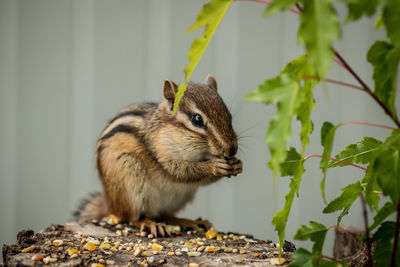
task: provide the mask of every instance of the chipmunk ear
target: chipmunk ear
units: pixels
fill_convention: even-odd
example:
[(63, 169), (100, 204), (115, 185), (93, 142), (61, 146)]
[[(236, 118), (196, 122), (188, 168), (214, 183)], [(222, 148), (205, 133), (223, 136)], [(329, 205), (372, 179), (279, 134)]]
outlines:
[(165, 80), (164, 82), (163, 93), (164, 98), (171, 102), (173, 102), (175, 98), (176, 92), (177, 94), (178, 87), (173, 81), (169, 80)]
[(206, 83), (208, 86), (216, 91), (217, 91), (217, 84), (216, 80), (214, 76), (210, 74), (208, 74), (206, 78)]

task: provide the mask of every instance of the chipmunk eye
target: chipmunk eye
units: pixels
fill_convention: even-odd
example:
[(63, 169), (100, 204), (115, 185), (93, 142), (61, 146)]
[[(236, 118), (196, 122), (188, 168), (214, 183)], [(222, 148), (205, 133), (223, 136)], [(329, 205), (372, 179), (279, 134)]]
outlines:
[(202, 116), (198, 114), (194, 114), (191, 118), (191, 120), (192, 124), (196, 127), (204, 127), (204, 122)]

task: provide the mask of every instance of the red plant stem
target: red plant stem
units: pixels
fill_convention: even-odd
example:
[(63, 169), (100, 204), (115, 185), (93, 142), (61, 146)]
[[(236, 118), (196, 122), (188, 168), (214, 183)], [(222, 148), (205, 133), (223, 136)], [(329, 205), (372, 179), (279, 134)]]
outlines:
[(367, 266), (372, 266), (373, 261), (372, 260), (371, 245), (371, 241), (369, 235), (369, 227), (367, 211), (365, 199), (363, 194), (361, 194), (360, 197), (362, 205), (365, 229), (367, 248), (367, 255), (368, 259), (367, 262)]
[[(233, 2), (245, 1), (248, 2), (255, 2), (264, 4), (269, 5), (271, 4), (271, 1), (265, 0), (233, 0)], [(302, 13), (297, 10), (293, 8), (290, 8), (289, 11), (296, 14), (299, 14)]]
[(390, 266), (396, 266), (396, 261), (398, 246), (399, 231), (400, 215), (400, 200), (399, 203), (397, 206), (397, 214), (395, 227), (394, 238), (393, 248), (392, 250), (391, 261)]
[[(330, 160), (342, 163), (344, 164), (353, 166), (363, 170), (367, 172), (370, 172), (370, 170), (366, 168), (359, 165), (355, 164), (342, 160), (334, 158), (330, 158)], [(313, 157), (320, 157), (321, 159), (322, 155), (318, 154), (312, 154), (307, 156), (303, 159), (306, 160)]]
[(352, 121), (346, 121), (348, 122), (344, 122), (340, 124), (347, 124), (347, 125), (349, 124), (362, 125), (375, 127), (388, 129), (392, 130), (396, 130), (397, 128), (389, 126), (378, 124), (366, 122)]
[[(349, 87), (360, 90), (365, 91), (364, 88), (351, 84), (335, 80), (326, 78), (325, 81), (327, 82), (336, 84)], [(303, 76), (303, 79), (315, 79), (319, 81), (320, 79), (319, 77), (315, 76)]]

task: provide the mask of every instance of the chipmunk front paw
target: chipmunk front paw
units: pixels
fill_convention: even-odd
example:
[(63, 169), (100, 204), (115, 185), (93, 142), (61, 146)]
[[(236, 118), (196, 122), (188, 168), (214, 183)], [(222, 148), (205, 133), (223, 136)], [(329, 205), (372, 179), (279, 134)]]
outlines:
[(231, 158), (215, 158), (212, 160), (213, 164), (213, 171), (215, 176), (221, 177), (225, 176), (229, 178), (229, 177), (234, 176), (242, 172), (242, 161), (238, 159), (235, 157)]

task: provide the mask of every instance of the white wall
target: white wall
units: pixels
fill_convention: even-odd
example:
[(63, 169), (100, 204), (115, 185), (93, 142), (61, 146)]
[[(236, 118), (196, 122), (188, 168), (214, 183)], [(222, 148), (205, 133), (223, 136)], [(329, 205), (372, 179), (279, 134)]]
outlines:
[[(100, 189), (93, 162), (96, 139), (108, 119), (123, 106), (135, 102), (160, 100), (162, 81), (168, 78), (180, 83), (183, 79), (183, 68), (188, 62), (185, 56), (193, 39), (199, 32), (184, 35), (185, 30), (192, 24), (204, 1), (170, 0), (116, 0), (112, 1), (102, 0), (0, 0), (0, 234), (0, 244), (14, 242), (17, 231), (28, 227), (37, 231), (50, 224), (65, 222), (81, 197), (94, 190)], [(241, 175), (201, 189), (196, 198), (180, 215), (195, 218), (200, 216), (211, 220), (219, 230), (251, 233), (261, 238), (277, 239), (270, 222), (274, 213), (283, 206), (283, 197), (288, 191), (288, 178), (280, 179), (274, 192), (272, 174), (265, 164), (270, 158), (264, 140), (267, 123), (274, 114), (275, 108), (241, 101), (242, 97), (268, 77), (276, 75), (289, 60), (301, 54), (303, 50), (296, 45), (297, 16), (291, 13), (282, 13), (267, 19), (260, 18), (265, 6), (257, 3), (241, 2), (232, 5), (193, 76), (193, 80), (202, 81), (209, 72), (215, 74), (219, 84), (219, 91), (232, 111), (235, 127), (241, 135), (239, 156), (244, 162), (244, 171)], [(319, 131), (324, 119), (337, 123), (349, 120), (357, 120), (391, 124), (380, 109), (362, 92), (329, 84), (327, 92), (320, 86), (315, 89), (317, 107), (312, 117), (316, 127), (308, 153), (321, 153)], [(335, 223), (335, 216), (321, 216), (322, 204), (319, 190), (320, 172), (318, 159), (310, 159), (305, 166), (309, 168), (303, 179), (300, 200), (296, 201), (288, 225), (288, 237), (289, 241), (298, 227), (312, 219), (329, 225)], [(343, 35), (345, 41), (336, 42), (335, 46), (366, 81), (372, 86), (370, 65), (365, 61), (366, 50), (375, 38), (384, 38), (384, 33), (372, 30), (371, 19), (348, 25)], [(382, 139), (388, 131), (357, 126), (349, 126), (339, 129), (334, 152), (367, 134)], [(361, 177), (361, 171), (347, 168), (330, 171), (327, 183), (328, 199), (332, 199), (345, 184)], [(357, 203), (344, 223), (362, 226), (360, 207)], [(354, 79), (334, 64), (329, 77), (355, 83)], [(296, 133), (291, 145), (299, 145)]]

